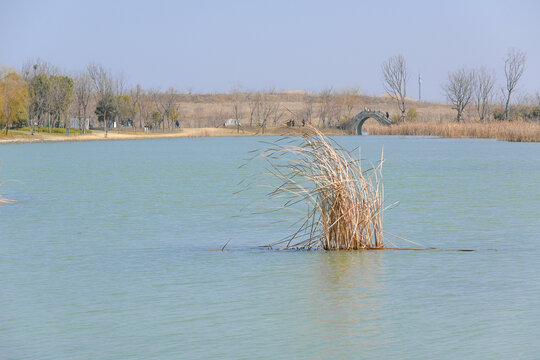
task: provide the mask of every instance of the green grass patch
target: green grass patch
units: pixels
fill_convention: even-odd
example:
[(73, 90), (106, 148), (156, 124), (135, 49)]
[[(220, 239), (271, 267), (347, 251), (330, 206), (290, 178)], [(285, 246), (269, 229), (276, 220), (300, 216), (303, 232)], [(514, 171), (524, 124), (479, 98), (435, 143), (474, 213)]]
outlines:
[[(50, 133), (57, 134), (65, 134), (67, 133), (67, 129), (65, 128), (52, 128)], [(49, 131), (48, 127), (36, 127), (35, 130), (36, 133), (48, 133)], [(70, 128), (70, 134), (78, 134), (80, 133), (80, 129), (76, 128)], [(29, 127), (23, 127), (17, 130), (31, 132), (33, 128)], [(90, 130), (86, 130), (86, 134), (89, 134), (93, 132)]]

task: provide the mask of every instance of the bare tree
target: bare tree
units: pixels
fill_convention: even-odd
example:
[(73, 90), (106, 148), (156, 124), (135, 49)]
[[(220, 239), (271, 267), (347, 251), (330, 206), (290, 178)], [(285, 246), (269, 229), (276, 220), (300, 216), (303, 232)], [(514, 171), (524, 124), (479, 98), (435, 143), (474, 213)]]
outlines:
[(116, 109), (114, 116), (114, 127), (118, 123), (122, 123), (128, 118), (133, 117), (133, 107), (130, 102), (130, 97), (125, 95), (126, 93), (127, 83), (126, 78), (123, 72), (120, 72), (113, 80), (113, 95), (114, 105)]
[(86, 128), (87, 110), (92, 94), (92, 84), (90, 76), (86, 73), (81, 73), (75, 76), (74, 89), (76, 113), (79, 120), (79, 126), (81, 134), (86, 133)]
[(536, 103), (536, 99), (534, 95), (526, 93), (521, 93), (523, 94), (516, 94), (515, 101), (518, 104), (526, 107), (529, 106), (534, 106)]
[(383, 63), (382, 67), (384, 82), (384, 87), (386, 91), (398, 104), (398, 108), (401, 112), (401, 120), (405, 122), (406, 114), (406, 87), (409, 75), (407, 70), (406, 63), (402, 55), (396, 55), (391, 57), (385, 62)]
[(158, 92), (160, 91), (155, 90), (151, 92), (151, 96), (155, 106), (157, 110), (161, 115), (162, 123), (162, 130), (164, 133), (166, 125), (172, 130), (172, 121), (177, 119), (178, 115), (179, 102), (179, 98), (178, 94), (174, 88), (170, 87), (163, 93)]
[(328, 124), (330, 127), (334, 127), (341, 119), (341, 117), (343, 109), (343, 102), (341, 98), (335, 94), (332, 94), (331, 99), (329, 106), (328, 117)]
[(473, 92), (475, 80), (475, 72), (462, 68), (454, 72), (450, 72), (448, 76), (448, 83), (443, 85), (443, 89), (449, 102), (454, 105), (457, 112), (456, 122), (460, 122), (463, 112), (473, 97)]
[(53, 65), (38, 58), (39, 59), (30, 59), (25, 62), (22, 67), (22, 74), (28, 85), (29, 98), (28, 107), (28, 112), (30, 124), (32, 128), (32, 134), (34, 134), (36, 122), (38, 126), (43, 126), (45, 122), (45, 115), (48, 114), (50, 119), (50, 105), (51, 101), (50, 90), (50, 75), (58, 73), (58, 71)]
[(165, 129), (165, 110), (163, 106), (162, 105), (161, 94), (159, 90), (157, 89), (152, 89), (148, 91), (148, 93), (152, 101), (154, 109), (159, 113), (159, 117), (155, 116), (153, 111), (152, 116), (153, 120), (153, 124), (158, 124), (158, 126), (162, 126), (162, 130), (164, 133)]
[(318, 96), (319, 106), (319, 120), (322, 127), (330, 127), (335, 126), (338, 121), (340, 120), (343, 108), (344, 103), (342, 97), (338, 94), (331, 88), (328, 88), (321, 91)]
[(303, 98), (304, 105), (303, 109), (302, 114), (303, 119), (309, 124), (313, 123), (312, 122), (313, 109), (313, 105), (316, 99), (314, 98), (316, 97), (309, 93), (306, 93)]
[(483, 67), (475, 72), (475, 77), (476, 77), (473, 91), (476, 108), (480, 122), (484, 121), (487, 115), (488, 111), (489, 104), (491, 103), (493, 96), (493, 91), (495, 83), (495, 75), (484, 67)]
[(349, 120), (352, 116), (352, 112), (359, 99), (358, 95), (360, 88), (359, 87), (355, 87), (351, 88), (345, 88), (339, 92), (342, 98), (342, 102), (347, 112), (347, 117)]
[(279, 112), (281, 107), (280, 103), (272, 100), (273, 90), (268, 91), (270, 92), (264, 92), (260, 94), (259, 117), (259, 125), (262, 131), (263, 135), (267, 126), (268, 120), (275, 116), (277, 112)]
[(144, 97), (144, 92), (140, 84), (137, 84), (136, 87), (130, 90), (130, 96), (133, 105), (136, 110), (137, 114), (139, 118), (139, 128), (140, 128), (144, 127), (142, 123), (143, 117)]
[(333, 93), (333, 88), (326, 88), (319, 93), (318, 98), (320, 104), (319, 111), (319, 122), (323, 128), (327, 126), (327, 122), (329, 122), (331, 116), (331, 112)]
[(261, 98), (261, 94), (258, 92), (250, 92), (247, 96), (249, 112), (249, 119), (250, 127), (254, 126), (253, 125), (253, 122), (259, 113), (260, 111)]
[[(74, 81), (70, 76), (60, 74), (56, 75), (52, 75), (49, 77), (50, 87), (49, 89), (50, 93), (50, 113), (58, 127), (62, 125), (66, 128), (68, 128), (67, 119), (70, 105), (73, 100), (73, 93)], [(51, 132), (51, 124), (49, 121), (49, 132)]]
[(143, 96), (142, 100), (138, 106), (138, 110), (141, 118), (142, 120), (142, 124), (144, 124), (144, 127), (148, 127), (150, 125), (150, 121), (152, 113), (152, 102), (150, 97), (146, 91), (145, 93), (147, 94)]
[(123, 127), (127, 126), (128, 127), (133, 127), (134, 125), (133, 121), (137, 112), (137, 107), (133, 104), (132, 99), (129, 95), (119, 95), (116, 97), (117, 105), (117, 115), (116, 113), (117, 120)]
[(286, 109), (284, 108), (283, 107), (279, 101), (275, 103), (275, 109), (271, 115), (273, 124), (274, 127), (278, 126), (279, 121), (282, 119), (285, 114)]
[(132, 100), (132, 103), (136, 110), (137, 114), (139, 118), (139, 127), (142, 129), (150, 125), (149, 121), (151, 116), (152, 108), (153, 103), (151, 93), (144, 90), (138, 83), (135, 88), (130, 91), (130, 96)]
[(29, 83), (31, 79), (37, 75), (42, 74), (48, 75), (55, 74), (59, 72), (58, 68), (48, 62), (43, 60), (40, 57), (35, 59), (29, 59), (22, 64), (21, 72), (26, 81)]
[(96, 92), (98, 96), (98, 103), (102, 102), (105, 137), (107, 137), (108, 131), (107, 121), (108, 117), (113, 118), (114, 117), (111, 110), (114, 106), (113, 104), (115, 96), (114, 95), (115, 85), (112, 77), (106, 69), (100, 64), (88, 64), (87, 70)]
[(525, 69), (526, 55), (525, 53), (515, 48), (508, 49), (508, 52), (505, 61), (506, 90), (505, 92), (506, 98), (505, 115), (505, 119), (508, 120), (509, 107), (510, 99), (512, 93), (515, 89), (517, 84), (521, 77)]
[(119, 96), (123, 96), (126, 92), (127, 83), (125, 75), (123, 72), (119, 72), (121, 73), (116, 77), (114, 82), (115, 86), (114, 89), (117, 95)]
[(173, 130), (173, 122), (178, 119), (179, 115), (179, 108), (180, 102), (178, 93), (173, 87), (169, 87), (163, 95), (163, 102), (162, 102), (164, 109), (165, 116), (169, 126), (169, 129)]
[(243, 99), (243, 93), (241, 92), (241, 88), (234, 88), (236, 89), (232, 89), (230, 93), (232, 102), (232, 107), (234, 119), (236, 120), (237, 132), (241, 131), (240, 130), (240, 121), (242, 109)]
[[(29, 93), (30, 97), (29, 108), (29, 116), (35, 120), (41, 125), (45, 125), (45, 113), (47, 117), (49, 132), (51, 132), (53, 117), (55, 114), (55, 101), (59, 99), (58, 95), (65, 89), (60, 89), (58, 80), (60, 76), (60, 72), (58, 68), (47, 62), (38, 58), (29, 60), (23, 64), (22, 71), (23, 75), (29, 86)], [(32, 133), (34, 133), (34, 127), (32, 127)]]

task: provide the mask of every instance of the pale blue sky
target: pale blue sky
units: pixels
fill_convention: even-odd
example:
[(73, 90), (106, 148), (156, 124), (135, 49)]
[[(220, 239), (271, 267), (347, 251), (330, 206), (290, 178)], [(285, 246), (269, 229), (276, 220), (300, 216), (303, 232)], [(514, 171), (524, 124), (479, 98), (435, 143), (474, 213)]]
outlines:
[(519, 88), (524, 93), (533, 93), (540, 89), (540, 0), (490, 1), (486, 0), (420, 1), (296, 1), (292, 0), (254, 1), (53, 1), (0, 0), (0, 64), (9, 65), (19, 68), (27, 58), (41, 57), (67, 71), (81, 70), (90, 62), (99, 62), (116, 73), (123, 71), (130, 84), (140, 83), (144, 87), (173, 87), (201, 92), (224, 92), (239, 84), (246, 89), (263, 89), (270, 86), (280, 89), (302, 89), (317, 91), (327, 87), (360, 86), (365, 94), (382, 94), (381, 65), (389, 56), (400, 53), (405, 56), (411, 75), (407, 94), (418, 97), (417, 75), (422, 74), (422, 97), (426, 100), (444, 101), (441, 85), (447, 78), (448, 71), (464, 66), (473, 67), (484, 65), (494, 70), (500, 87), (504, 81), (504, 57), (509, 47), (517, 47), (527, 53), (527, 68)]

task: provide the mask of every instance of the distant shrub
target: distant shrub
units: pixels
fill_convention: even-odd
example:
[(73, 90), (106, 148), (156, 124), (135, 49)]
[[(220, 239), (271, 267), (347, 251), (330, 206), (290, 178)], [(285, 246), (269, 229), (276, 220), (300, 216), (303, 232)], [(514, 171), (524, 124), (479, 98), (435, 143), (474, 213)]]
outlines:
[(500, 120), (505, 120), (505, 110), (500, 108), (494, 110), (493, 115), (494, 119), (497, 120), (502, 121)]
[(527, 120), (540, 120), (540, 107), (538, 106), (524, 106), (519, 109), (519, 115), (520, 119)]
[(415, 108), (411, 108), (407, 111), (406, 118), (409, 121), (416, 121), (418, 117), (418, 113)]
[(532, 119), (539, 120), (540, 120), (540, 106), (534, 106), (530, 114)]
[[(519, 121), (519, 120), (526, 121), (540, 121), (540, 106), (512, 106), (509, 110), (509, 119)], [(499, 108), (494, 111), (493, 115), (494, 119), (500, 121), (505, 120), (505, 108)]]
[(397, 115), (393, 115), (392, 114), (391, 119), (394, 124), (400, 123), (402, 119), (401, 120), (401, 116), (396, 114)]

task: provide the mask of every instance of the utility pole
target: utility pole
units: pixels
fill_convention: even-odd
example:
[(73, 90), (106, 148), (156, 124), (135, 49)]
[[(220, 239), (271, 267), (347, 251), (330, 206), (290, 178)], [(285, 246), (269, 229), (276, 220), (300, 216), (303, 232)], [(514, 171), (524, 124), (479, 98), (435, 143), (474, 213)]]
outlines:
[(418, 77), (418, 92), (419, 96), (418, 97), (419, 101), (421, 101), (421, 74), (419, 74)]

